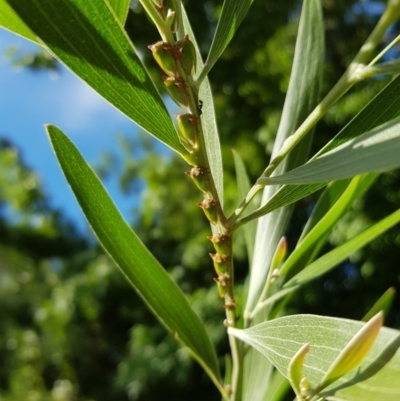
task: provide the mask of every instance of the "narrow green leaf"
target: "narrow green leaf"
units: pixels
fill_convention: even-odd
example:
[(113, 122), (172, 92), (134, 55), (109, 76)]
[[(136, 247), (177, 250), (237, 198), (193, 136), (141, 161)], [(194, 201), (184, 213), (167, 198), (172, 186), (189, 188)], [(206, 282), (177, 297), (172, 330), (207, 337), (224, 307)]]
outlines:
[(321, 220), (325, 215), (331, 209), (346, 190), (351, 182), (351, 180), (347, 179), (333, 182), (328, 185), (324, 190), (318, 200), (302, 232), (298, 242), (300, 243), (309, 233)]
[(365, 322), (371, 319), (374, 315), (380, 311), (383, 311), (384, 315), (386, 316), (394, 300), (396, 293), (396, 291), (394, 287), (390, 287), (376, 302), (373, 306), (361, 320)]
[(278, 370), (274, 370), (266, 396), (262, 401), (282, 401), (289, 390), (290, 389), (290, 385), (288, 381)]
[(400, 118), (398, 118), (349, 141), (313, 160), (295, 169), (278, 176), (258, 179), (261, 184), (261, 181), (267, 185), (282, 184), (302, 184), (324, 182), (343, 179), (353, 177), (360, 174), (385, 171), (400, 167), (400, 160), (399, 156), (400, 148)]
[[(356, 321), (327, 317), (308, 315), (295, 315), (272, 320), (244, 330), (229, 328), (228, 332), (247, 343), (265, 355), (282, 374), (286, 376), (288, 364), (303, 343), (310, 343), (310, 349), (303, 367), (303, 374), (313, 386), (320, 382), (332, 363), (357, 332), (363, 327), (363, 323)], [(350, 372), (328, 387), (321, 395), (325, 399), (335, 401), (360, 401), (371, 400), (398, 401), (400, 397), (399, 373), (400, 369), (400, 335), (399, 331), (386, 328), (382, 328), (374, 346), (356, 371)]]
[[(396, 117), (400, 114), (400, 96), (398, 95), (400, 91), (400, 76), (392, 81), (369, 102), (326, 146), (313, 157), (315, 158), (360, 135)], [(295, 202), (317, 191), (325, 186), (324, 182), (316, 184), (283, 186), (262, 206), (251, 215), (253, 219), (269, 213), (277, 209)]]
[(114, 11), (116, 16), (117, 16), (118, 20), (122, 26), (124, 25), (128, 14), (130, 2), (130, 0), (107, 0)]
[(125, 276), (155, 315), (168, 330), (188, 348), (203, 367), (217, 386), (220, 382), (219, 369), (215, 351), (202, 323), (190, 306), (185, 296), (163, 268), (142, 243), (122, 217), (98, 178), (69, 139), (57, 128), (48, 125), (47, 130), (56, 155), (63, 171), (91, 227), (104, 248), (114, 260)]
[(376, 178), (376, 175), (367, 175), (365, 176), (358, 176), (354, 178), (342, 195), (335, 203), (325, 215), (303, 239), (298, 244), (295, 249), (280, 270), (280, 275), (287, 275), (290, 271), (290, 276), (301, 270), (304, 265), (308, 262), (311, 255), (315, 255), (315, 249), (320, 250), (332, 228), (336, 223), (344, 214), (354, 202), (357, 199), (369, 188)]
[[(237, 186), (238, 202), (245, 198), (251, 187), (250, 181), (247, 174), (246, 168), (239, 154), (234, 150), (233, 151), (234, 160), (237, 182)], [(257, 225), (256, 221), (252, 221), (244, 226), (243, 228), (245, 240), (249, 261), (251, 267), (253, 256), (255, 239), (256, 235)], [(250, 213), (254, 211), (256, 207), (253, 202), (248, 206), (247, 211)]]
[[(201, 121), (205, 138), (207, 155), (209, 160), (211, 172), (215, 183), (221, 205), (223, 206), (223, 167), (221, 149), (218, 132), (215, 113), (213, 97), (208, 78), (205, 78), (202, 83), (199, 90), (199, 98), (203, 103)], [(194, 45), (196, 50), (196, 56), (197, 64), (196, 71), (201, 71), (204, 65), (202, 59), (201, 54), (185, 10), (182, 4), (182, 16), (183, 22), (180, 27), (178, 34), (179, 39), (182, 39), (187, 33)]]
[(209, 53), (204, 67), (204, 71), (200, 75), (205, 76), (210, 71), (225, 49), (231, 40), (240, 24), (244, 18), (254, 0), (225, 0), (223, 6), (217, 27)]
[(0, 26), (37, 44), (40, 44), (36, 36), (25, 24), (14, 11), (9, 5), (6, 0), (0, 0)]
[(284, 288), (301, 285), (327, 272), (347, 258), (357, 250), (361, 248), (386, 231), (395, 225), (400, 221), (400, 210), (396, 211), (356, 236), (347, 242), (324, 255), (309, 265), (304, 269), (285, 283)]
[[(273, 364), (254, 348), (249, 348), (245, 355), (243, 365), (243, 386), (242, 384), (243, 401), (263, 401), (268, 393), (269, 395), (273, 371)], [(266, 320), (267, 316), (264, 312), (255, 318), (255, 323), (260, 323)]]
[[(320, 83), (323, 69), (324, 51), (324, 32), (323, 28), (321, 4), (319, 0), (306, 0), (303, 4), (299, 27), (298, 37), (296, 42), (295, 53), (288, 91), (285, 101), (283, 112), (272, 154), (272, 160), (286, 139), (295, 132), (296, 128), (300, 125), (318, 103)], [(249, 311), (253, 310), (260, 296), (266, 280), (272, 257), (279, 241), (285, 233), (291, 215), (292, 207), (281, 209), (258, 220), (256, 240), (253, 262), (250, 278), (249, 293), (245, 310)], [(311, 139), (311, 134), (294, 150), (284, 162), (279, 165), (276, 173), (280, 174), (299, 165), (304, 163), (307, 157), (309, 144)], [(278, 188), (267, 187), (263, 192), (262, 203), (266, 203), (276, 192)]]
[(20, 17), (33, 32), (41, 39), (54, 55), (114, 106), (150, 133), (173, 149), (181, 153), (185, 152), (171, 119), (159, 94), (137, 54), (135, 49), (110, 8), (109, 4), (101, 0), (34, 0), (30, 1), (20, 0), (7, 0)]

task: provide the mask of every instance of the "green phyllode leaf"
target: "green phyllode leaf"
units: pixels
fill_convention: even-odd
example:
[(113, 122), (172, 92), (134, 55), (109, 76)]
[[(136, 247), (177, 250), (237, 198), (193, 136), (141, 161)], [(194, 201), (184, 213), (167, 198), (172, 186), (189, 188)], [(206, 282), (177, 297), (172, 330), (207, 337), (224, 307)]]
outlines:
[(372, 307), (367, 313), (367, 314), (360, 320), (365, 322), (371, 319), (374, 315), (380, 311), (382, 311), (384, 314), (386, 316), (394, 300), (396, 293), (396, 291), (394, 287), (390, 287), (375, 303)]
[(122, 25), (124, 25), (128, 14), (130, 4), (130, 0), (107, 0), (114, 11), (116, 16), (117, 16), (118, 20), (121, 24)]
[[(358, 176), (354, 178), (336, 201), (331, 206), (304, 238), (301, 239), (294, 250), (281, 268), (280, 275), (294, 275), (293, 271), (296, 273), (311, 261), (315, 259), (316, 256), (324, 244), (332, 228), (357, 199), (366, 191), (378, 176), (370, 174), (371, 175)], [(324, 192), (325, 193), (336, 189), (338, 185), (340, 186), (341, 182), (328, 187)], [(316, 212), (318, 213), (318, 206), (322, 207), (320, 202), (316, 207)], [(331, 197), (336, 197), (334, 192)]]
[(9, 5), (6, 0), (0, 0), (0, 27), (2, 27), (37, 44), (40, 44), (36, 36), (25, 24)]
[(386, 171), (400, 167), (400, 160), (399, 156), (400, 148), (400, 118), (384, 124), (364, 134), (357, 138), (352, 139), (345, 143), (300, 167), (278, 176), (272, 177), (263, 177), (258, 180), (258, 183), (267, 185), (282, 184), (301, 184), (325, 182), (353, 177), (360, 174)]
[[(310, 342), (310, 351), (307, 355), (303, 367), (303, 376), (307, 378), (311, 385), (319, 384), (332, 364), (349, 342), (365, 325), (361, 322), (344, 319), (309, 315), (295, 315), (272, 320), (244, 330), (229, 328), (228, 332), (250, 345), (266, 356), (282, 374), (286, 376), (289, 363), (302, 345)], [(400, 332), (392, 329), (382, 328), (371, 350), (356, 370), (351, 371), (324, 390), (320, 396), (327, 400), (338, 401), (363, 401), (368, 400), (381, 401), (398, 401), (400, 397), (399, 377), (400, 373)]]
[[(202, 110), (201, 121), (203, 128), (204, 137), (206, 145), (206, 151), (210, 165), (211, 173), (213, 177), (221, 205), (223, 208), (223, 167), (221, 149), (215, 113), (213, 96), (208, 78), (205, 78), (202, 83), (199, 89), (199, 98), (202, 102)], [(201, 54), (192, 29), (185, 10), (182, 4), (182, 23), (178, 32), (179, 39), (183, 39), (187, 33), (196, 50), (196, 71), (201, 71), (204, 65), (202, 59)]]
[[(251, 187), (250, 181), (247, 174), (246, 168), (239, 154), (233, 149), (233, 153), (235, 168), (237, 182), (237, 186), (238, 202), (245, 198)], [(255, 240), (257, 227), (257, 221), (252, 221), (244, 226), (243, 228), (245, 240), (249, 261), (249, 265), (251, 266), (253, 257)], [(256, 206), (252, 203), (248, 206), (247, 211), (250, 213), (254, 211)]]
[(319, 197), (317, 202), (314, 207), (310, 216), (307, 221), (305, 226), (298, 241), (300, 244), (304, 239), (324, 217), (326, 215), (342, 196), (343, 194), (348, 188), (352, 180), (348, 179), (332, 182), (327, 186)]
[(160, 95), (155, 87), (127, 35), (122, 28), (109, 4), (103, 0), (34, 0), (27, 2), (23, 0), (6, 0), (16, 12), (24, 23), (33, 31), (55, 56), (115, 107), (126, 115), (151, 134), (178, 152), (185, 154), (185, 150), (181, 144), (177, 133)]
[[(400, 114), (400, 96), (398, 96), (400, 89), (400, 76), (392, 81), (369, 102), (330, 142), (313, 157), (313, 159), (325, 153), (354, 138), (357, 138), (365, 132), (373, 129), (396, 117)], [(316, 183), (318, 184), (294, 185), (287, 185), (282, 187), (266, 202), (259, 209), (255, 211), (251, 217), (255, 218), (269, 213), (277, 209), (295, 202), (320, 189), (326, 185), (326, 183)]]
[(399, 209), (345, 243), (332, 250), (310, 264), (285, 283), (284, 288), (296, 287), (312, 280), (324, 274), (333, 268), (347, 258), (357, 250), (361, 248), (395, 225), (400, 222), (400, 211)]
[[(243, 401), (264, 401), (272, 389), (274, 368), (270, 361), (254, 348), (249, 348), (246, 353), (244, 360), (243, 370), (243, 374), (242, 397)], [(268, 317), (264, 314), (261, 314), (255, 318), (255, 322), (258, 323), (263, 322)]]
[(200, 75), (205, 76), (210, 71), (225, 49), (231, 40), (254, 0), (225, 0), (223, 6), (216, 30), (210, 50), (204, 67), (204, 71)]
[[(303, 6), (289, 87), (279, 128), (272, 156), (278, 151), (287, 137), (291, 135), (307, 116), (317, 103), (323, 63), (324, 53), (322, 14), (320, 2), (316, 0), (306, 0)], [(248, 296), (245, 308), (245, 313), (251, 312), (255, 307), (264, 288), (271, 263), (279, 242), (284, 235), (291, 215), (292, 208), (283, 208), (259, 220), (257, 224), (257, 233), (249, 286)], [(244, 401), (263, 401), (268, 398), (270, 387), (272, 370), (268, 360), (262, 361), (262, 356), (252, 348), (246, 355), (244, 363), (243, 384)], [(277, 168), (282, 172), (289, 168), (304, 162), (307, 152), (308, 144), (306, 140), (289, 158)], [(264, 190), (262, 204), (275, 195), (277, 188), (269, 187)], [(252, 324), (258, 323), (260, 319), (267, 318), (265, 310), (252, 319)]]
[(392, 227), (400, 222), (400, 209), (393, 213), (367, 229), (350, 240), (317, 259), (291, 278), (284, 284), (283, 289), (273, 295), (262, 303), (264, 306), (273, 304), (280, 299), (294, 291), (300, 288), (300, 286), (328, 272), (355, 252), (373, 240)]
[(189, 348), (195, 359), (199, 362), (216, 385), (221, 391), (219, 368), (214, 348), (202, 323), (190, 306), (186, 297), (164, 269), (142, 243), (122, 217), (100, 181), (73, 144), (56, 126), (48, 126), (47, 130), (57, 158), (70, 185), (95, 234), (104, 248), (114, 260), (125, 276), (155, 315), (168, 330), (180, 341)]
[(263, 401), (282, 401), (290, 389), (290, 385), (288, 381), (278, 370), (274, 370), (273, 374), (268, 387), (268, 391), (266, 397)]
[[(324, 33), (320, 0), (305, 0), (303, 4), (295, 50), (295, 53), (288, 91), (285, 101), (283, 112), (271, 158), (273, 159), (286, 139), (295, 132), (296, 128), (302, 123), (318, 102), (320, 84), (322, 76), (324, 55)], [(256, 241), (252, 268), (250, 277), (249, 292), (245, 310), (252, 311), (256, 305), (266, 281), (272, 257), (279, 241), (284, 235), (291, 216), (292, 207), (278, 210), (258, 220)], [(278, 167), (277, 174), (282, 173), (305, 162), (311, 138), (310, 134)], [(263, 192), (262, 203), (264, 204), (275, 195), (278, 188), (274, 187), (266, 187)]]

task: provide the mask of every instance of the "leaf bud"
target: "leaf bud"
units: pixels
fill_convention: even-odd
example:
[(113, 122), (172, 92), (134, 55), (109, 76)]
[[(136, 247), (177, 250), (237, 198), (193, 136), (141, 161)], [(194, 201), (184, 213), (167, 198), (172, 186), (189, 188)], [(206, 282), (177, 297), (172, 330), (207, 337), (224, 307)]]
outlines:
[(218, 276), (220, 276), (226, 273), (228, 266), (229, 262), (229, 258), (223, 256), (217, 253), (215, 254), (211, 253), (209, 254), (213, 260), (214, 267), (216, 272)]
[(285, 236), (283, 236), (279, 242), (275, 250), (271, 263), (271, 267), (270, 267), (273, 271), (277, 269), (283, 261), (285, 258), (287, 254), (287, 247), (288, 249), (287, 241)]
[(164, 0), (163, 3), (163, 11), (165, 20), (173, 33), (177, 32), (179, 28), (179, 18), (178, 11), (179, 13), (178, 5), (176, 0)]
[(287, 376), (290, 383), (297, 396), (300, 398), (302, 389), (300, 384), (302, 379), (304, 361), (306, 356), (309, 351), (310, 347), (309, 343), (305, 344), (298, 350), (289, 363), (287, 370)]
[(174, 51), (173, 47), (169, 44), (162, 41), (160, 41), (152, 45), (147, 46), (152, 52), (154, 58), (160, 67), (168, 76), (173, 77), (176, 75), (176, 61), (174, 55)]
[(196, 72), (196, 52), (195, 48), (193, 44), (190, 40), (187, 34), (183, 39), (178, 41), (175, 45), (178, 51), (179, 59), (184, 70), (189, 76), (193, 76)]
[(231, 251), (231, 241), (230, 237), (224, 234), (218, 233), (216, 235), (206, 237), (213, 243), (213, 244), (216, 251), (220, 254), (226, 256), (230, 255)]
[(164, 77), (164, 84), (168, 93), (172, 99), (177, 103), (179, 107), (183, 108), (187, 108), (189, 104), (185, 85), (183, 81), (179, 78), (171, 77)]
[(190, 172), (188, 172), (184, 173), (191, 177), (193, 181), (199, 190), (205, 194), (208, 193), (208, 181), (205, 169), (201, 167), (197, 166), (196, 166), (192, 168)]
[(227, 291), (227, 286), (230, 278), (228, 274), (226, 273), (219, 275), (218, 278), (214, 278), (214, 280), (217, 284), (218, 292), (219, 296), (222, 298), (226, 295)]
[(226, 300), (224, 306), (225, 309), (235, 309), (237, 306), (236, 301), (235, 303), (234, 299), (230, 298)]
[(205, 199), (204, 201), (196, 204), (198, 206), (202, 208), (204, 212), (204, 213), (211, 224), (216, 225), (218, 220), (217, 208), (218, 202), (213, 199)]
[(351, 339), (333, 362), (320, 383), (317, 387), (319, 391), (337, 380), (358, 366), (362, 362), (373, 346), (383, 323), (383, 316), (382, 312), (379, 312), (364, 325)]
[(299, 384), (300, 390), (300, 397), (305, 398), (310, 398), (314, 393), (313, 389), (312, 389), (308, 380), (306, 377), (303, 377), (300, 382), (300, 386)]
[(196, 144), (198, 135), (197, 119), (194, 115), (190, 113), (176, 115), (180, 135), (186, 140), (194, 146)]

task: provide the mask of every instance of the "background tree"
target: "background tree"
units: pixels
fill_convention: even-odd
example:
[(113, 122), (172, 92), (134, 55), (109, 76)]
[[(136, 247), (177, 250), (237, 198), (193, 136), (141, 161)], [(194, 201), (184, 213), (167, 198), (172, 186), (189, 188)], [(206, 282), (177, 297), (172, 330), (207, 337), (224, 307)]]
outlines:
[[(25, 399), (60, 400), (80, 399), (85, 400), (154, 400), (164, 393), (173, 399), (217, 399), (218, 395), (200, 369), (157, 323), (102, 252), (80, 237), (58, 213), (50, 209), (38, 182), (19, 158), (18, 153), (10, 144), (4, 144), (1, 155), (1, 201), (4, 212), (0, 221), (2, 251), (5, 262), (0, 311), (4, 317), (0, 323), (4, 357), (0, 369), (0, 393), (6, 401)], [(271, 0), (265, 2), (254, 2), (245, 21), (210, 75), (215, 96), (220, 135), (223, 143), (230, 143), (223, 150), (224, 163), (228, 173), (225, 183), (228, 210), (233, 207), (235, 182), (231, 148), (235, 148), (242, 156), (254, 182), (269, 157), (288, 83), (293, 55), (299, 6), (299, 1), (287, 1), (283, 7)], [(129, 194), (141, 189), (142, 201), (134, 225), (148, 247), (171, 273), (185, 293), (192, 293), (191, 301), (207, 325), (222, 354), (224, 330), (221, 324), (223, 314), (212, 280), (208, 256), (211, 246), (204, 238), (210, 232), (196, 205), (198, 195), (187, 178), (182, 175), (183, 162), (170, 155), (155, 151), (153, 140), (138, 138), (123, 139), (121, 155), (126, 167), (121, 179), (121, 188)], [(358, 254), (356, 259), (309, 285), (294, 297), (288, 306), (290, 310), (359, 319), (400, 274), (398, 263), (387, 260), (385, 254), (398, 254), (399, 235), (392, 229)], [(326, 89), (335, 82), (376, 22), (371, 3), (379, 7), (379, 2), (324, 1), (327, 44)], [(382, 175), (365, 199), (354, 207), (332, 233), (331, 242), (338, 244), (364, 226), (366, 221), (373, 221), (399, 207), (398, 171)], [(359, 95), (352, 92), (339, 103), (320, 124), (317, 149), (326, 143), (385, 84), (385, 80), (377, 80)], [(192, 24), (202, 49), (208, 48), (221, 6), (221, 1), (185, 2), (189, 15), (197, 15)], [(127, 30), (141, 49), (146, 63), (152, 65), (146, 45), (157, 41), (157, 33), (134, 1), (127, 22)], [(315, 201), (312, 196), (297, 205), (296, 218), (288, 233), (289, 245), (293, 245)], [(244, 260), (244, 246), (237, 246), (236, 262), (239, 286), (248, 268)], [(398, 300), (385, 324), (400, 326)], [(147, 152), (143, 158), (131, 160), (131, 146), (141, 146)], [(6, 180), (16, 168), (19, 182), (29, 180), (30, 185), (16, 185)], [(38, 228), (32, 224), (40, 212), (44, 223)], [(243, 239), (239, 234), (234, 240), (243, 245)]]

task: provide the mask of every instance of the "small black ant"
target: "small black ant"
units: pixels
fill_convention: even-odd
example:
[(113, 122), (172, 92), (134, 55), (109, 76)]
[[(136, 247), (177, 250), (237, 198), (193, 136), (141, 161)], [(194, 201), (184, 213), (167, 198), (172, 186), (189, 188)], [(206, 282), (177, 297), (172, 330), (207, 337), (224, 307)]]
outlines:
[(203, 101), (201, 100), (199, 100), (198, 108), (197, 109), (199, 116), (202, 115)]

